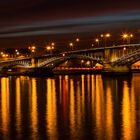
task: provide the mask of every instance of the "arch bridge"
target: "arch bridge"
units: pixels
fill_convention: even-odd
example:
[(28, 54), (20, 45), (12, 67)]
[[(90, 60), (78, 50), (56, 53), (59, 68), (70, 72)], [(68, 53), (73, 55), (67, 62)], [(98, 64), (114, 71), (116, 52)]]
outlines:
[(92, 67), (97, 63), (103, 65), (104, 70), (117, 71), (128, 71), (132, 65), (136, 62), (140, 60), (140, 44), (131, 44), (127, 45), (123, 45), (106, 47), (101, 47), (89, 49), (79, 50), (64, 52), (61, 53), (57, 55), (49, 55), (37, 57), (22, 58), (14, 59), (10, 60), (0, 61), (0, 69), (2, 69), (7, 68), (7, 69), (15, 67), (29, 68), (48, 68), (53, 69), (58, 66), (67, 61), (76, 60), (84, 60), (89, 61), (93, 64), (91, 65)]

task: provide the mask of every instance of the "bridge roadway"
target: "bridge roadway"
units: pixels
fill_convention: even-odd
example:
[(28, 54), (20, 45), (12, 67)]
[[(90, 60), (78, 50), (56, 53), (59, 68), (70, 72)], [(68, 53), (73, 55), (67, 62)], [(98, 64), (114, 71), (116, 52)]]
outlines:
[[(130, 44), (128, 45), (122, 45), (105, 47), (101, 47), (88, 49), (78, 50), (73, 51), (63, 52), (57, 55), (48, 55), (32, 57), (24, 58), (17, 58), (10, 60), (0, 61), (0, 70), (3, 71), (3, 69), (7, 69), (8, 70), (14, 68), (18, 66), (22, 67), (22, 71), (24, 69), (44, 69), (48, 68), (50, 72), (50, 69), (53, 69), (63, 63), (68, 60), (84, 60), (93, 62), (92, 64), (100, 63), (103, 67), (104, 71), (118, 72), (125, 72), (130, 71), (130, 69), (131, 65), (140, 60), (140, 44)], [(102, 51), (102, 52), (108, 50), (116, 49), (117, 51), (119, 48), (123, 48), (126, 47), (132, 49), (133, 47), (134, 51), (124, 55), (113, 61), (112, 62), (105, 58), (91, 55), (90, 56), (86, 54), (87, 52)], [(90, 66), (93, 67), (93, 65)]]
[(102, 51), (106, 49), (118, 49), (126, 47), (126, 48), (133, 47), (140, 47), (140, 43), (136, 44), (129, 44), (117, 45), (102, 47), (96, 47), (87, 49), (83, 49), (71, 51), (63, 52), (59, 54), (66, 54), (77, 53), (81, 53), (95, 51)]

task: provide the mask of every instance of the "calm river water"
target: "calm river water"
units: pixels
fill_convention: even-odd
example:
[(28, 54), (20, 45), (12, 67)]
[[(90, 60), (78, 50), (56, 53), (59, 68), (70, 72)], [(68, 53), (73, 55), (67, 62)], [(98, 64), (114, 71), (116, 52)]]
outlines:
[(0, 140), (91, 140), (95, 139), (100, 140), (140, 140), (140, 74), (133, 74), (133, 76), (123, 77), (103, 77), (100, 75), (71, 75), (55, 76), (51, 78), (35, 78), (19, 76), (12, 77), (1, 77), (0, 80)]

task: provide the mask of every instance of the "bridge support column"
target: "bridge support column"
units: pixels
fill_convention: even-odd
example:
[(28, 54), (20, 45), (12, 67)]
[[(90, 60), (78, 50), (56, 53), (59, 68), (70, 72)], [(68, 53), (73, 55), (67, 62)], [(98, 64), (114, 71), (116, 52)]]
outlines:
[(31, 62), (32, 67), (38, 67), (38, 60), (34, 58), (33, 59), (32, 57)]
[(104, 63), (103, 67), (104, 65), (104, 72), (108, 72), (121, 73), (126, 73), (130, 72), (130, 68), (127, 66), (112, 66), (112, 65), (108, 63)]

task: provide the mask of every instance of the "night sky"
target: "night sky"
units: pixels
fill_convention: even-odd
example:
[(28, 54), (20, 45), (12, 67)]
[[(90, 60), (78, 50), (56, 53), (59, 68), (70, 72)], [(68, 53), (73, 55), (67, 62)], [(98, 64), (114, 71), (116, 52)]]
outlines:
[(37, 43), (42, 43), (42, 45), (45, 41), (52, 40), (64, 40), (65, 37), (70, 39), (74, 36), (78, 35), (79, 36), (83, 36), (105, 32), (113, 32), (118, 31), (122, 32), (126, 30), (127, 31), (131, 30), (131, 31), (139, 29), (140, 21), (140, 0), (130, 0), (1, 0), (0, 3), (0, 48), (7, 47), (21, 47), (26, 46), (34, 42)]

